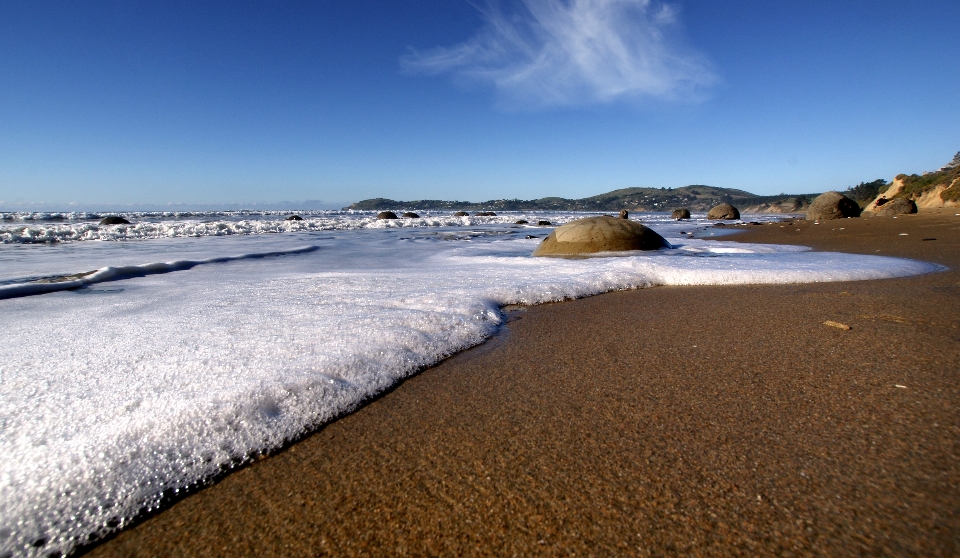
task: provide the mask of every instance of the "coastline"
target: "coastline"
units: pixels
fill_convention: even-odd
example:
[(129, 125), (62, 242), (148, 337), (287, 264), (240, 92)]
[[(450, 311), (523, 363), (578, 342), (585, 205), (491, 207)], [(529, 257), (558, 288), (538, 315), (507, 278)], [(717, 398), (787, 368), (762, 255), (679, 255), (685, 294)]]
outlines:
[[(820, 223), (755, 226), (724, 240), (808, 245), (816, 249), (907, 257), (947, 265), (948, 271), (910, 278), (855, 282), (756, 286), (664, 287), (612, 293), (521, 310), (503, 339), (460, 354), (415, 376), (392, 391), (272, 457), (258, 461), (89, 550), (91, 555), (332, 554), (544, 554), (783, 553), (787, 552), (953, 554), (960, 551), (960, 468), (958, 464), (960, 331), (960, 217), (945, 211), (891, 218), (869, 217)], [(823, 325), (828, 319), (853, 326), (849, 332)]]

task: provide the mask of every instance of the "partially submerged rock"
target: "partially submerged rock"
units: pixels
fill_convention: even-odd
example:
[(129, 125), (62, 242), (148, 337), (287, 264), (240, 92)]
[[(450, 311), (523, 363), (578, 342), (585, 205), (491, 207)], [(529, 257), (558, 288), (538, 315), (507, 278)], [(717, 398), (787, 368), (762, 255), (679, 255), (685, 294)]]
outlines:
[(643, 250), (654, 250), (670, 247), (669, 243), (655, 231), (635, 221), (607, 216), (598, 216), (573, 221), (557, 228), (549, 234), (533, 252), (533, 256), (553, 256), (572, 255), (614, 251)]
[(101, 225), (111, 225), (126, 224), (130, 224), (130, 222), (124, 218), (117, 216), (108, 216), (104, 218), (98, 223)]
[(691, 219), (691, 214), (689, 210), (685, 208), (679, 208), (681, 209), (676, 209), (671, 213), (671, 218), (676, 220)]
[(470, 215), (465, 211), (458, 211), (453, 215), (456, 217), (462, 217)]
[(297, 215), (291, 215), (287, 217), (284, 219), (287, 221), (301, 221), (303, 220), (301, 216)]
[(419, 214), (412, 212), (406, 212), (402, 214), (403, 219), (404, 218), (419, 218)]
[(539, 220), (538, 222), (538, 226), (550, 226), (553, 224), (549, 221), (543, 220)]
[(478, 216), (496, 216), (495, 212), (481, 211), (482, 212), (477, 212), (473, 215)]
[(629, 212), (625, 209), (619, 211), (619, 218), (624, 219), (628, 219), (629, 217)]
[(912, 200), (905, 198), (895, 198), (882, 205), (878, 204), (879, 207), (875, 210), (874, 214), (878, 216), (888, 216), (917, 213), (918, 209), (916, 203)]
[(523, 219), (521, 219), (516, 221), (515, 220), (515, 224), (519, 224), (517, 225), (524, 224), (528, 224), (528, 221)]
[(831, 191), (822, 194), (815, 199), (811, 204), (806, 213), (806, 220), (826, 220), (850, 217), (859, 217), (861, 213), (861, 209), (856, 202), (841, 193), (835, 191)]
[(394, 212), (390, 211), (385, 211), (378, 213), (377, 218), (378, 219), (398, 219), (397, 215)]
[(726, 203), (722, 203), (710, 209), (706, 218), (713, 220), (732, 220), (740, 218), (739, 210), (735, 207)]

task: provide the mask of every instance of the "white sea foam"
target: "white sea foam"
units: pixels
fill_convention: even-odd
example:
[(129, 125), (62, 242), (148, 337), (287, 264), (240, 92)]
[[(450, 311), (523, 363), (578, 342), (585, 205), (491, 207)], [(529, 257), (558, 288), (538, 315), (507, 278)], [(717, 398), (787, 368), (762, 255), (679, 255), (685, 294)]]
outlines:
[(10, 298), (77, 289), (100, 283), (163, 273), (188, 270), (199, 265), (221, 263), (245, 259), (255, 259), (300, 254), (318, 249), (315, 245), (272, 252), (244, 254), (233, 256), (216, 257), (203, 260), (180, 260), (128, 266), (108, 266), (92, 271), (25, 282), (16, 282), (4, 285), (0, 283), (0, 300)]
[(376, 212), (313, 211), (302, 213), (302, 220), (285, 220), (286, 212), (232, 212), (124, 214), (131, 224), (99, 225), (100, 214), (6, 214), (8, 223), (0, 224), (0, 243), (32, 244), (100, 240), (135, 240), (169, 238), (332, 231), (364, 229), (444, 227), (472, 226), (484, 224), (508, 224), (525, 217), (535, 223), (545, 214), (552, 216), (551, 222), (562, 223), (576, 217), (573, 213), (539, 212), (534, 216), (524, 212), (514, 212), (493, 216), (474, 216), (456, 217), (450, 212), (423, 212), (419, 218), (388, 219), (376, 219)]
[[(581, 259), (529, 258), (540, 238), (524, 239), (525, 233), (547, 230), (493, 225), (261, 235), (42, 246), (11, 245), (0, 260), (17, 263), (19, 272), (4, 272), (7, 286), (25, 284), (27, 278), (68, 276), (84, 270), (149, 262), (189, 261), (192, 265), (143, 266), (111, 281), (81, 285), (75, 290), (1, 300), (5, 339), (0, 348), (0, 554), (37, 555), (67, 550), (159, 503), (164, 490), (176, 491), (210, 477), (253, 452), (275, 447), (347, 411), (419, 369), (487, 338), (501, 325), (500, 306), (562, 300), (614, 290), (663, 285), (807, 282), (886, 278), (934, 271), (933, 264), (883, 257), (810, 252), (798, 247), (722, 243), (678, 235), (693, 224), (662, 224), (676, 250)], [(276, 254), (277, 258), (225, 257), (221, 254)]]

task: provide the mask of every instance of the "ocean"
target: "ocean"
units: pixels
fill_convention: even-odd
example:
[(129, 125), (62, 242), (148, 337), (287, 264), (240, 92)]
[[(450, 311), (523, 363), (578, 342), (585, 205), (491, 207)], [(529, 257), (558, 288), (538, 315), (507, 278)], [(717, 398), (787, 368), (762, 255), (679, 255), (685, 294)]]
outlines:
[[(301, 211), (302, 221), (286, 221), (287, 212), (124, 213), (133, 224), (101, 226), (95, 213), (0, 213), (0, 453), (0, 555), (31, 556), (67, 552), (125, 524), (179, 492), (201, 484), (352, 410), (410, 375), (494, 335), (504, 323), (503, 307), (560, 301), (611, 291), (659, 286), (823, 282), (899, 277), (938, 270), (933, 264), (886, 257), (808, 251), (804, 247), (721, 242), (711, 239), (726, 232), (696, 213), (691, 221), (673, 222), (665, 212), (633, 215), (668, 239), (673, 248), (643, 253), (622, 253), (572, 259), (529, 257), (551, 227), (535, 225), (543, 219), (555, 226), (590, 214), (566, 212), (510, 212), (490, 217), (453, 217), (451, 212), (419, 212), (420, 218), (385, 221), (366, 211)], [(746, 221), (768, 222), (775, 216), (743, 216)]]

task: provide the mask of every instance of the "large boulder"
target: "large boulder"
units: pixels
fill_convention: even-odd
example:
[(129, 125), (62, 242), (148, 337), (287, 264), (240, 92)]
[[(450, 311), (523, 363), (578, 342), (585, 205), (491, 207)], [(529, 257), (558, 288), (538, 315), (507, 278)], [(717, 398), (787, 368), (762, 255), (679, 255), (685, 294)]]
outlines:
[(706, 218), (713, 220), (732, 220), (740, 218), (739, 210), (735, 207), (726, 203), (722, 203), (710, 209)]
[(861, 213), (861, 208), (855, 201), (836, 191), (832, 191), (821, 194), (813, 201), (807, 210), (806, 215), (806, 220), (826, 220), (850, 217), (859, 217)]
[(101, 225), (111, 225), (126, 224), (130, 224), (130, 222), (124, 218), (117, 216), (108, 216), (104, 218), (98, 223)]
[(689, 210), (685, 208), (681, 208), (673, 211), (670, 218), (677, 220), (689, 219), (691, 218), (691, 214)]
[(377, 218), (378, 219), (398, 219), (397, 215), (394, 212), (390, 211), (385, 211), (378, 213)]
[(654, 250), (670, 247), (669, 243), (656, 232), (635, 221), (607, 216), (600, 216), (576, 220), (558, 227), (551, 232), (533, 252), (533, 256), (561, 256), (613, 251), (644, 250)]
[(418, 214), (414, 212), (406, 212), (402, 214), (403, 219), (404, 218), (419, 218)]
[(894, 198), (879, 206), (874, 212), (875, 215), (882, 216), (892, 216), (896, 215), (917, 213), (917, 206), (914, 201), (906, 198)]

